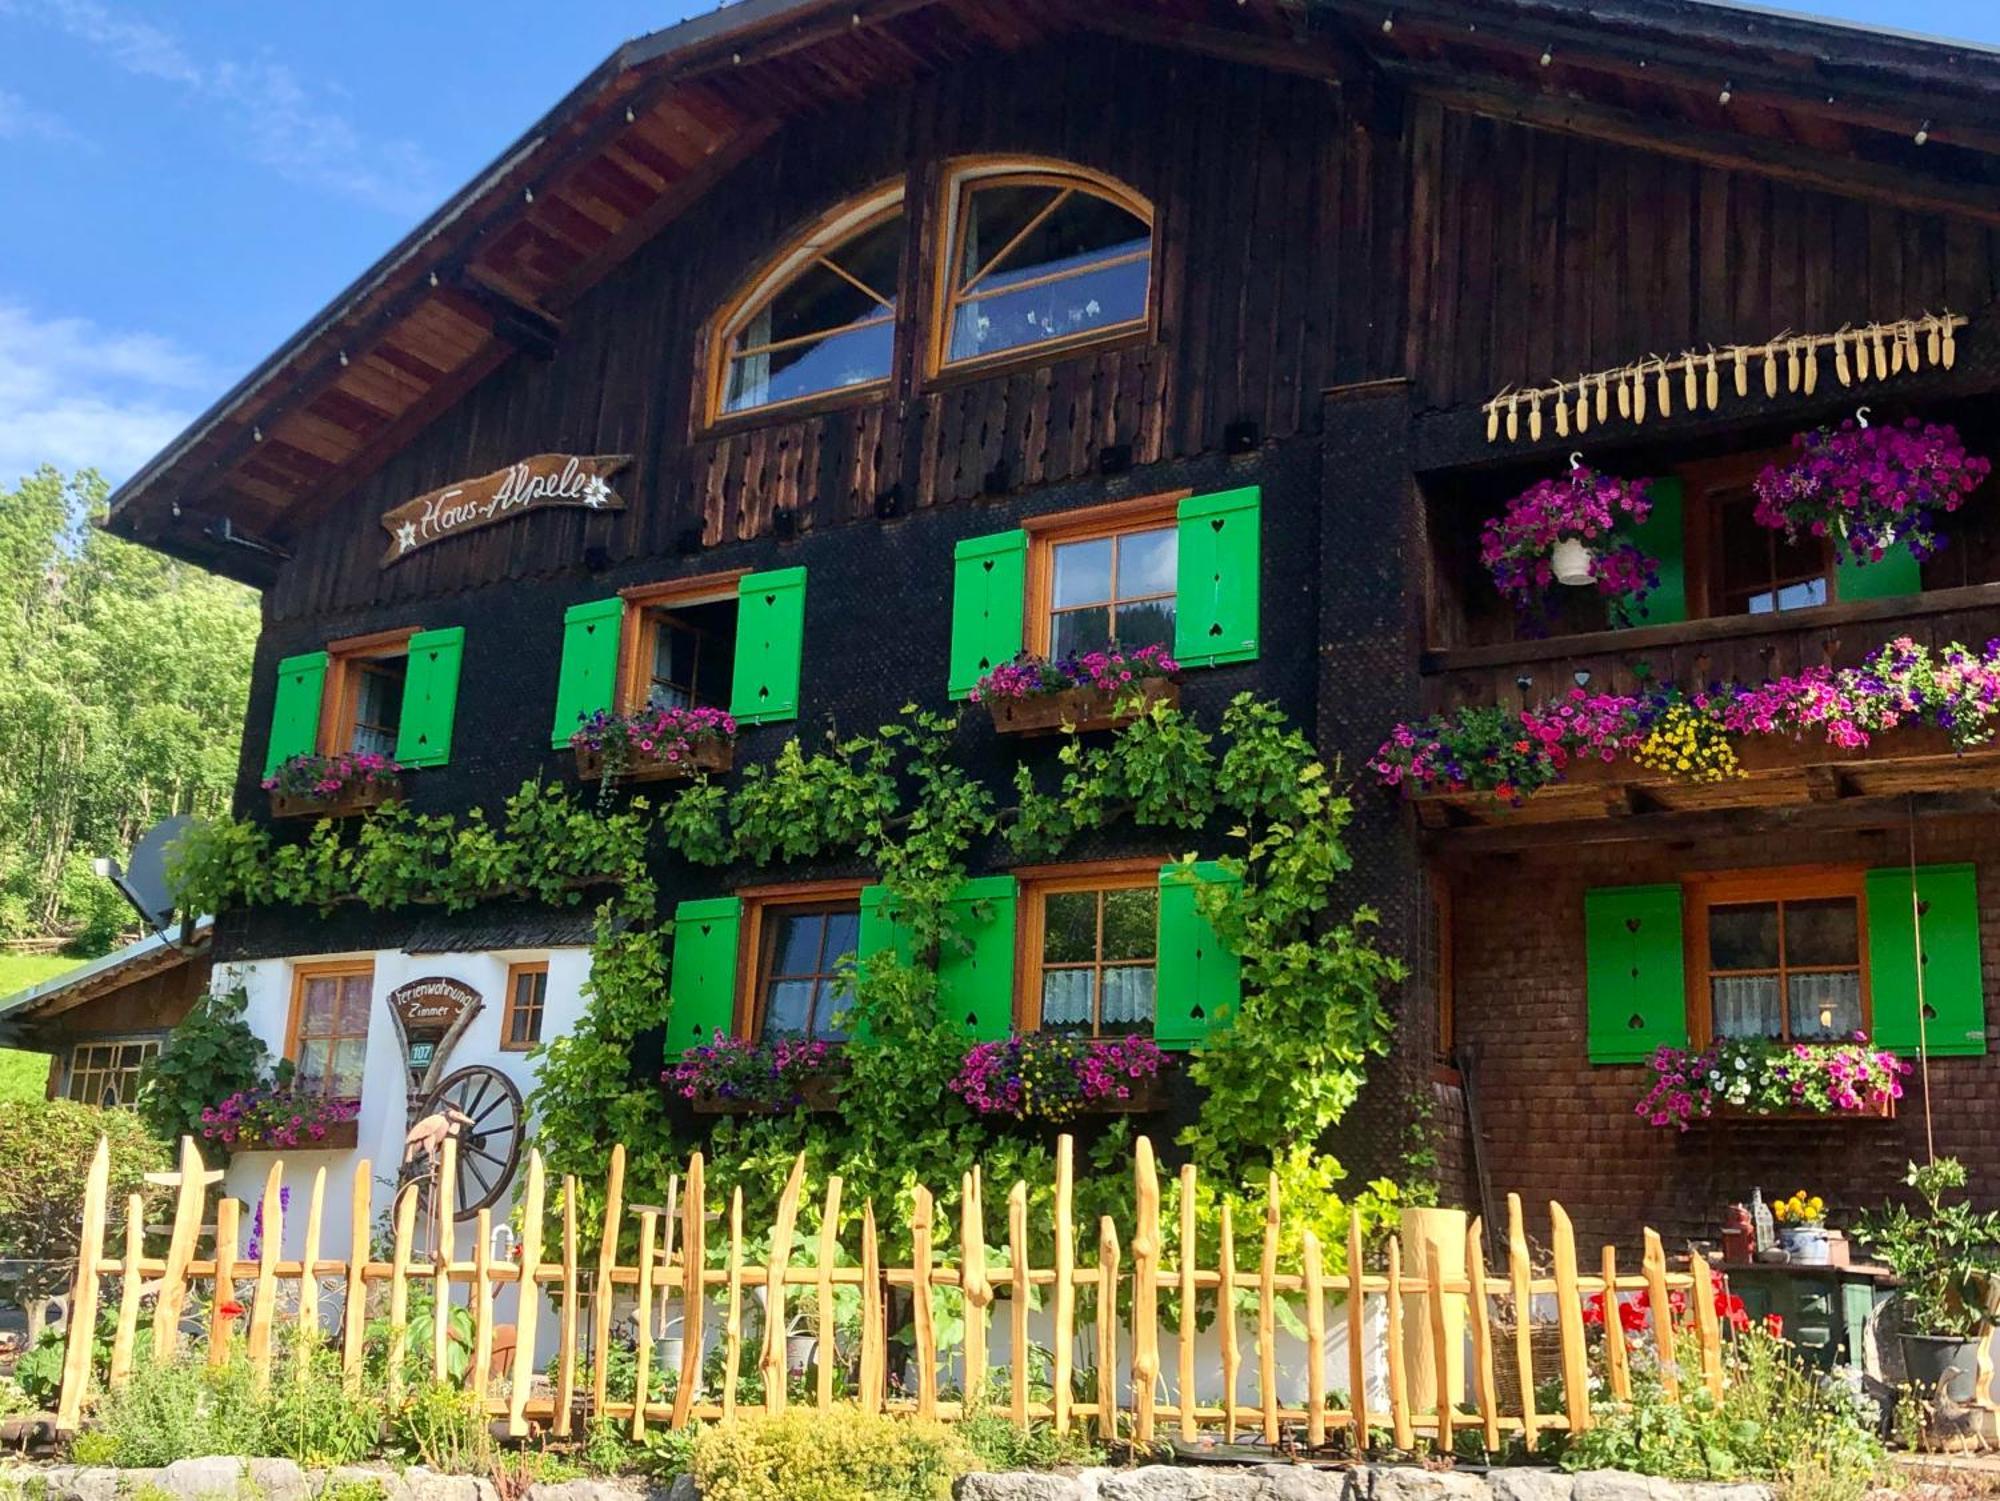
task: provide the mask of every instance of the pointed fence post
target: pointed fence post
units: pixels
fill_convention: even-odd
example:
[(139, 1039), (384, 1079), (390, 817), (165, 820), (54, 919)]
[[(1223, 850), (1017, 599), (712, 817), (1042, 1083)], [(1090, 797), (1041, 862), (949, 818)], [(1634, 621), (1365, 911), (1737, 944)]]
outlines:
[(350, 1197), (349, 1255), (343, 1313), (342, 1353), (344, 1382), (350, 1391), (359, 1391), (362, 1383), (367, 1314), (367, 1273), (371, 1247), (370, 1212), (372, 1205), (372, 1163), (363, 1157), (355, 1166)]
[[(122, 1268), (120, 1304), (109, 1369), (109, 1382), (113, 1389), (120, 1387), (131, 1373), (143, 1285), (144, 1220), (145, 1200), (142, 1194), (134, 1193), (128, 1196), (124, 1259)], [(234, 1257), (233, 1227), (229, 1256)], [(218, 1205), (218, 1226), (222, 1210)]]
[(163, 1366), (171, 1363), (178, 1348), (180, 1320), (186, 1303), (188, 1269), (193, 1260), (208, 1186), (222, 1180), (223, 1173), (206, 1169), (192, 1136), (182, 1137), (179, 1171), (145, 1175), (148, 1183), (177, 1188), (169, 1245), (154, 1313), (153, 1363)]
[(1152, 1444), (1155, 1427), (1156, 1390), (1160, 1369), (1158, 1318), (1161, 1240), (1159, 1179), (1150, 1138), (1142, 1135), (1136, 1140), (1134, 1161), (1136, 1226), (1131, 1245), (1134, 1284), (1131, 1382), (1134, 1407), (1133, 1438), (1140, 1447)]
[(1572, 1223), (1560, 1204), (1551, 1200), (1549, 1207), (1552, 1229), (1554, 1269), (1567, 1417), (1571, 1435), (1585, 1431), (1591, 1425), (1586, 1346), (1578, 1277), (1577, 1253)]
[(98, 1276), (105, 1238), (110, 1169), (109, 1139), (101, 1137), (87, 1172), (76, 1272), (69, 1312), (70, 1322), (64, 1360), (57, 1423), (58, 1431), (73, 1432), (78, 1427), (90, 1377), (99, 1297)]
[(540, 1268), (545, 1200), (545, 1169), (539, 1150), (530, 1150), (522, 1213), (522, 1235), (519, 1245), (519, 1276), (517, 1284), (516, 1338), (508, 1417), (508, 1434), (514, 1438), (527, 1435), (526, 1403), (533, 1380), (540, 1302), (537, 1274)]
[[(963, 1174), (961, 1193), (960, 1263), (962, 1292), (965, 1301), (962, 1388), (967, 1415), (985, 1400), (985, 1380), (987, 1368), (987, 1318), (993, 1294), (987, 1274), (980, 1178), (976, 1168)], [(826, 1364), (822, 1351), (821, 1369), (824, 1376)]]
[[(224, 1313), (224, 1305), (235, 1303), (235, 1269), (239, 1251), (241, 1203), (232, 1197), (224, 1196), (218, 1201), (216, 1213), (215, 1272), (210, 1313), (207, 1363), (212, 1368), (222, 1368), (228, 1361), (237, 1313)], [(138, 1297), (135, 1290), (132, 1299), (132, 1315), (136, 1321)], [(126, 1311), (121, 1307), (121, 1329)]]

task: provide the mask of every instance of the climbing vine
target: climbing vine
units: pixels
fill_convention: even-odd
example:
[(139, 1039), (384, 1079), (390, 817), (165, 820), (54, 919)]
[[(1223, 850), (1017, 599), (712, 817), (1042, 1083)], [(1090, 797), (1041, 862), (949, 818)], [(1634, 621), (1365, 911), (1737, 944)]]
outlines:
[[(541, 1048), (533, 1103), (550, 1168), (598, 1185), (611, 1142), (627, 1144), (628, 1196), (658, 1202), (694, 1142), (674, 1130), (658, 1081), (633, 1078), (634, 1043), (666, 1022), (671, 923), (660, 919), (652, 862), (663, 852), (695, 865), (766, 867), (838, 856), (872, 864), (903, 945), (847, 969), (852, 1038), (842, 1051), (849, 1076), (838, 1115), (786, 1114), (723, 1119), (710, 1132), (710, 1185), (723, 1193), (741, 1185), (754, 1220), (765, 1215), (799, 1152), (816, 1174), (841, 1173), (848, 1204), (903, 1202), (921, 1181), (948, 1203), (976, 1164), (993, 1184), (1023, 1180), (1045, 1197), (1054, 1176), (1050, 1144), (975, 1115), (947, 1086), (964, 1058), (964, 1036), (938, 1007), (937, 960), (956, 936), (949, 911), (972, 852), (998, 838), (1021, 861), (1053, 859), (1079, 839), (1129, 824), (1202, 842), (1241, 886), (1199, 888), (1202, 911), (1242, 959), (1243, 997), (1237, 1020), (1192, 1054), (1187, 1072), (1205, 1095), (1199, 1118), (1178, 1140), (1202, 1171), (1202, 1198), (1232, 1194), (1242, 1214), (1259, 1214), (1267, 1179), (1278, 1181), (1293, 1232), (1311, 1226), (1329, 1248), (1346, 1242), (1340, 1166), (1316, 1146), (1355, 1098), (1369, 1058), (1387, 1044), (1381, 997), (1402, 970), (1370, 943), (1371, 911), (1334, 909), (1349, 860), (1341, 835), (1351, 810), (1309, 745), (1272, 704), (1244, 695), (1227, 707), (1215, 731), (1163, 703), (1104, 740), (1067, 737), (1045, 778), (1018, 766), (1010, 806), (964, 765), (956, 717), (909, 708), (873, 734), (786, 745), (770, 764), (746, 766), (731, 784), (698, 778), (657, 808), (642, 797), (599, 809), (554, 786), (524, 785), (498, 814), (422, 815), (388, 804), (347, 829), (327, 821), (293, 844), (245, 822), (204, 823), (185, 836), (170, 867), (182, 903), (210, 910), (248, 904), (468, 907), (514, 896), (556, 904), (597, 900), (592, 969), (581, 1023)], [(1120, 1118), (1091, 1140), (1078, 1175), (1080, 1217), (1129, 1212), (1131, 1123)], [(1355, 1196), (1371, 1212), (1390, 1212), (1396, 1187), (1377, 1181)]]

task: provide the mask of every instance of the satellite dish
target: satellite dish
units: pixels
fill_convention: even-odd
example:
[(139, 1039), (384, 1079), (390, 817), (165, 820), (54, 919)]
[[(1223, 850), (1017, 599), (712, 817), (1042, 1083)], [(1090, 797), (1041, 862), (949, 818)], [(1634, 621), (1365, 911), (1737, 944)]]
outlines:
[(172, 922), (174, 907), (166, 874), (166, 853), (169, 848), (192, 823), (191, 815), (177, 814), (163, 820), (139, 838), (131, 851), (127, 868), (122, 871), (114, 860), (102, 861), (102, 870), (155, 933), (163, 933)]

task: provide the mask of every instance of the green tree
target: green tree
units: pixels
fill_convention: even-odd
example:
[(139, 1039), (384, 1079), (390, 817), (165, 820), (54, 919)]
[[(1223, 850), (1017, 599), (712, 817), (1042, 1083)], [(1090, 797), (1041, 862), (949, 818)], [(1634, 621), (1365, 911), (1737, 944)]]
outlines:
[(226, 809), (233, 784), (259, 612), (253, 591), (118, 539), (93, 525), (103, 515), (108, 487), (92, 470), (66, 477), (46, 466), (0, 495), (0, 937), (62, 933), (86, 951), (107, 948), (126, 917), (110, 887), (90, 871), (93, 856), (124, 856), (137, 836), (168, 814)]

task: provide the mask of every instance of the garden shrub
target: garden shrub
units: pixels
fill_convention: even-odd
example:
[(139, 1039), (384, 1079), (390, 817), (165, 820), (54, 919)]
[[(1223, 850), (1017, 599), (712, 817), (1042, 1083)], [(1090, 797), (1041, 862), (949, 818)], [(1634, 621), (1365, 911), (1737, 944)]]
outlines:
[(493, 1445), (482, 1401), (467, 1390), (448, 1383), (432, 1381), (420, 1387), (409, 1396), (394, 1418), (394, 1434), (401, 1447), (429, 1469), (448, 1474), (486, 1475), (491, 1469)]
[(265, 1448), (271, 1454), (287, 1457), (309, 1467), (326, 1468), (356, 1463), (373, 1455), (380, 1446), (383, 1424), (382, 1408), (372, 1398), (347, 1388), (337, 1354), (316, 1340), (300, 1345), (290, 1356), (289, 1370), (281, 1370), (273, 1381), (265, 1405)]
[(899, 1419), (840, 1407), (824, 1413), (796, 1408), (775, 1417), (752, 1415), (706, 1429), (695, 1439), (692, 1470), (704, 1501), (767, 1501), (781, 1496), (790, 1501), (948, 1501), (955, 1477), (976, 1467), (977, 1460), (963, 1441), (944, 1425), (928, 1420)]
[[(1618, 1469), (1682, 1480), (1768, 1480), (1789, 1494), (1795, 1486), (1816, 1501), (1856, 1501), (1873, 1486), (1885, 1452), (1866, 1414), (1847, 1389), (1807, 1365), (1782, 1338), (1759, 1327), (1737, 1334), (1725, 1348), (1727, 1384), (1719, 1401), (1684, 1376), (1681, 1401), (1669, 1400), (1656, 1367), (1640, 1356), (1633, 1359), (1633, 1400), (1597, 1407), (1592, 1428), (1568, 1442), (1561, 1461), (1568, 1470)], [(1682, 1360), (1683, 1372), (1699, 1370), (1695, 1360)]]
[(265, 1406), (247, 1362), (235, 1361), (217, 1368), (208, 1367), (201, 1356), (191, 1354), (169, 1364), (137, 1366), (122, 1387), (110, 1393), (98, 1412), (97, 1462), (132, 1468), (160, 1467), (184, 1457), (207, 1455), (259, 1455), (265, 1452)]
[(1078, 1431), (1065, 1432), (1046, 1422), (1032, 1422), (1025, 1432), (1008, 1417), (986, 1411), (963, 1419), (955, 1429), (973, 1455), (979, 1470), (994, 1472), (1052, 1469), (1061, 1466), (1085, 1467), (1104, 1463), (1105, 1454)]

